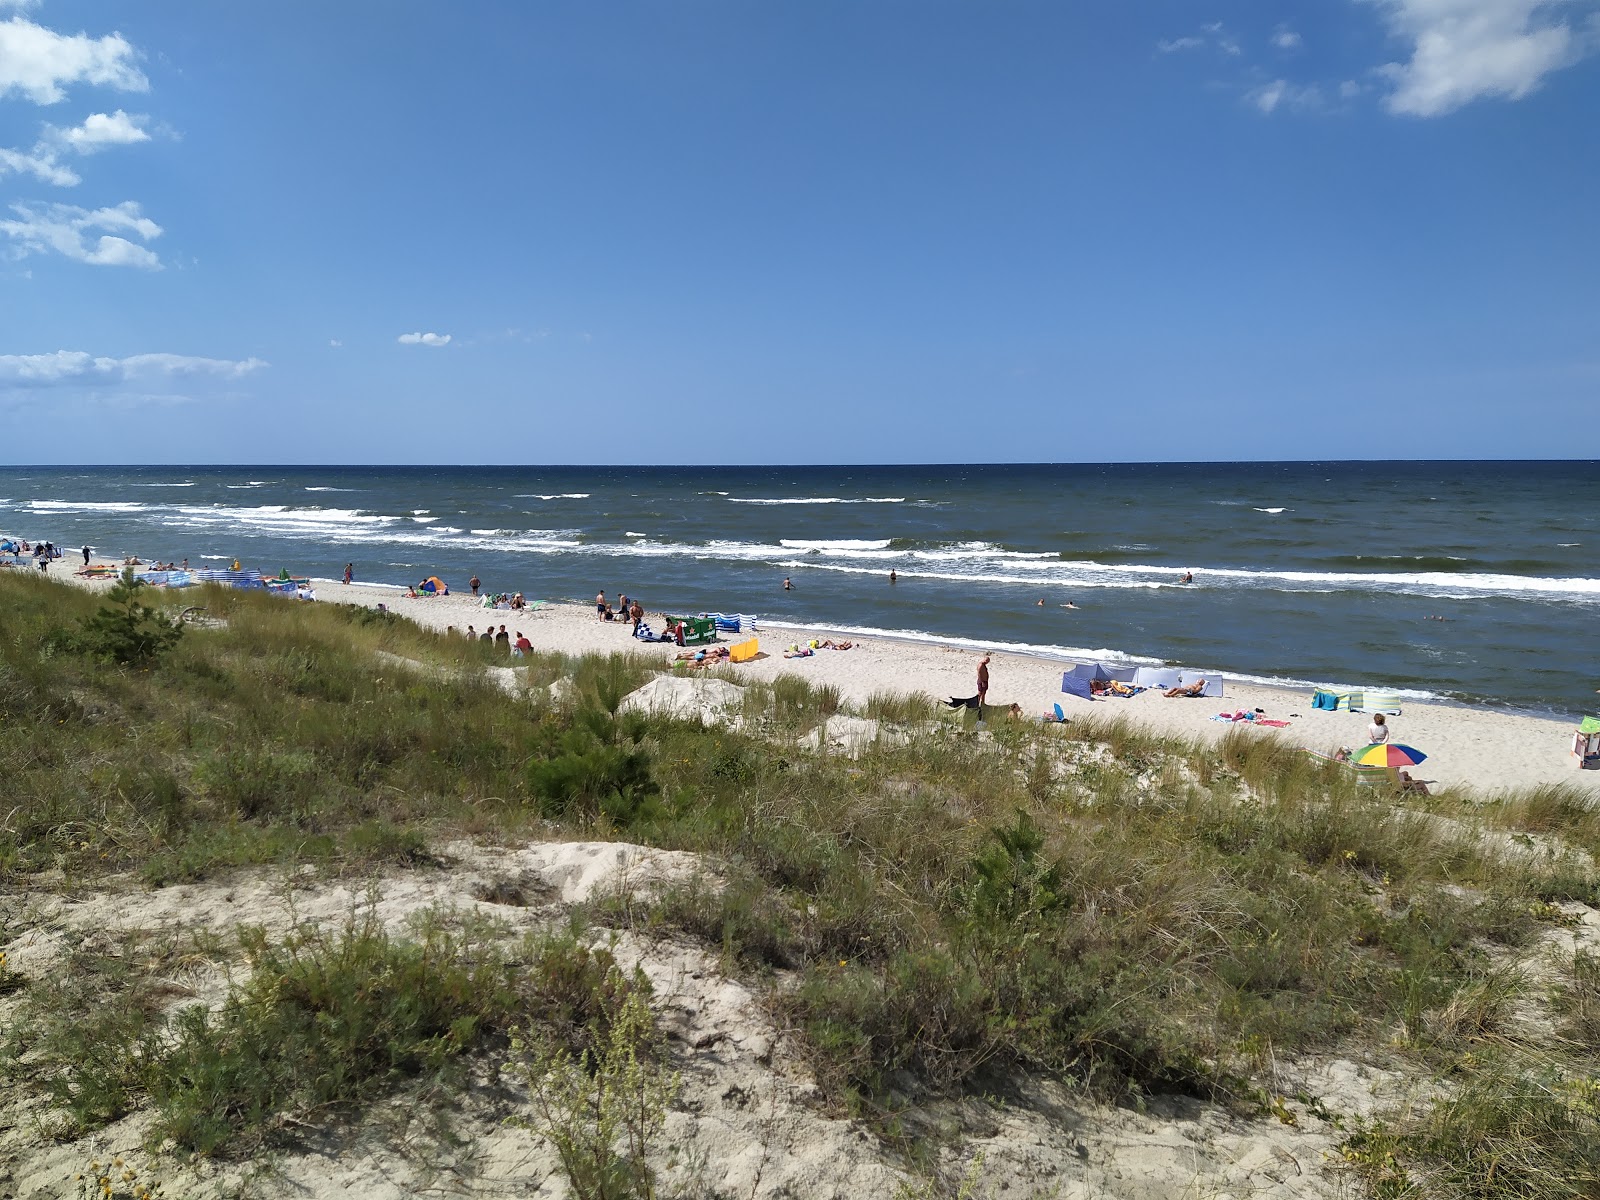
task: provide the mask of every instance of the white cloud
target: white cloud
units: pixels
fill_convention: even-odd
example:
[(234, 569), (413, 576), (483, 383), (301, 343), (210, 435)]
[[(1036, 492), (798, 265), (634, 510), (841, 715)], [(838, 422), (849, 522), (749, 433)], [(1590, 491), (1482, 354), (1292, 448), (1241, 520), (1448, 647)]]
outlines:
[(48, 137), (80, 153), (93, 153), (108, 146), (133, 144), (150, 140), (150, 134), (142, 127), (147, 118), (141, 115), (130, 115), (119, 108), (114, 114), (92, 113), (81, 125), (66, 129), (50, 128)]
[(0, 23), (0, 98), (15, 90), (39, 104), (52, 104), (64, 99), (66, 85), (86, 83), (133, 91), (147, 91), (148, 81), (135, 64), (138, 52), (117, 32), (97, 39), (86, 34), (62, 35), (18, 15)]
[(1536, 88), (1548, 74), (1576, 62), (1594, 48), (1592, 40), (1576, 33), (1556, 15), (1567, 0), (1364, 0), (1381, 7), (1392, 35), (1412, 43), (1412, 54), (1409, 62), (1389, 64), (1380, 69), (1394, 87), (1384, 104), (1391, 113), (1425, 117), (1445, 115), (1474, 100), (1493, 95), (1518, 100)]
[(1158, 50), (1164, 53), (1169, 53), (1183, 50), (1201, 48), (1205, 43), (1205, 39), (1195, 36), (1188, 36), (1175, 39), (1159, 41), (1157, 45)]
[(74, 186), (82, 181), (76, 172), (60, 163), (51, 148), (41, 145), (30, 152), (0, 148), (0, 177), (10, 174), (31, 174), (42, 182), (58, 186)]
[(1285, 26), (1279, 26), (1271, 38), (1272, 45), (1281, 50), (1292, 50), (1300, 48), (1302, 44), (1301, 35)]
[(159, 257), (151, 251), (119, 235), (127, 232), (146, 242), (162, 234), (161, 226), (143, 216), (137, 203), (129, 201), (116, 206), (91, 211), (76, 206), (12, 204), (17, 220), (0, 220), (0, 234), (14, 239), (17, 256), (54, 251), (84, 264), (161, 269)]
[(48, 354), (26, 355), (0, 355), (0, 388), (34, 388), (64, 383), (89, 382), (100, 384), (159, 378), (207, 377), (228, 380), (237, 379), (270, 365), (261, 359), (228, 360), (163, 353), (140, 354), (122, 358), (95, 356), (83, 351), (59, 350)]
[(423, 345), (433, 347), (442, 347), (452, 342), (452, 335), (429, 332), (413, 332), (399, 335), (397, 340), (400, 345)]
[(1246, 94), (1246, 99), (1264, 114), (1271, 114), (1281, 107), (1307, 109), (1320, 107), (1323, 99), (1321, 90), (1316, 85), (1297, 85), (1283, 79), (1277, 79), (1253, 89)]
[(338, 339), (330, 339), (329, 344), (330, 348), (342, 348), (343, 342)]
[(42, 182), (67, 187), (78, 185), (82, 179), (75, 170), (61, 162), (59, 155), (64, 150), (90, 155), (109, 146), (131, 144), (150, 140), (150, 135), (141, 127), (146, 117), (130, 115), (119, 109), (114, 114), (92, 113), (82, 125), (66, 129), (45, 125), (44, 135), (31, 151), (0, 148), (0, 177), (10, 174), (31, 174)]
[(1211, 45), (1221, 52), (1230, 56), (1239, 56), (1242, 52), (1238, 42), (1231, 37), (1223, 35), (1223, 26), (1221, 22), (1214, 22), (1201, 25), (1201, 35), (1191, 35), (1158, 41), (1157, 50), (1162, 53), (1171, 53), (1203, 48)]

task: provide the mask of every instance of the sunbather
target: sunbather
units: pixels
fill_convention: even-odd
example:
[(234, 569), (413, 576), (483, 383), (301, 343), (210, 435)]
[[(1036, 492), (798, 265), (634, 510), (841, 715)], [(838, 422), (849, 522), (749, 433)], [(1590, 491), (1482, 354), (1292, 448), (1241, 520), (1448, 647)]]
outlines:
[(1198, 697), (1203, 695), (1205, 690), (1207, 681), (1202, 676), (1190, 685), (1171, 688), (1162, 694), (1167, 697)]

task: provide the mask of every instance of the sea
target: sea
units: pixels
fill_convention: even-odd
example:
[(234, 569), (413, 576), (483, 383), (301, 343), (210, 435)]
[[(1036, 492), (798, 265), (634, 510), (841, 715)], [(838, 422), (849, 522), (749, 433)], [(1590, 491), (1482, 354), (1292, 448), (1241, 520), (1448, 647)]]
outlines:
[(1411, 696), (1545, 713), (1594, 711), (1600, 695), (1600, 462), (1427, 462), (774, 467), (96, 467), (0, 469), (0, 533), (121, 556), (249, 566), (334, 580), (351, 561), (357, 581), (403, 586), (435, 574), (459, 591), (475, 573), (487, 589), (556, 600), (628, 593), (652, 610), (740, 612), (801, 627), (949, 642), (1044, 656), (1172, 664), (1292, 686), (1380, 687)]

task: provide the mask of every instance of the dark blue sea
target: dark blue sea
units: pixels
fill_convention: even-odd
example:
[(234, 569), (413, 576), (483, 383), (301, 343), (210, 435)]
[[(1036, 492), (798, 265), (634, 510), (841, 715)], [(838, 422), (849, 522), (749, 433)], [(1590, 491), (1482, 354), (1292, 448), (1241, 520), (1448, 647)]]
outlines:
[(215, 467), (0, 469), (0, 533), (206, 566), (239, 557), (246, 565), (334, 579), (353, 560), (357, 580), (402, 585), (436, 573), (457, 588), (476, 572), (488, 588), (559, 600), (625, 591), (655, 609), (721, 609), (840, 629), (958, 640), (1036, 653), (1169, 662), (1281, 682), (1394, 687), (1411, 693), (1534, 711), (1594, 710), (1600, 674), (1600, 462), (1414, 462), (753, 468)]

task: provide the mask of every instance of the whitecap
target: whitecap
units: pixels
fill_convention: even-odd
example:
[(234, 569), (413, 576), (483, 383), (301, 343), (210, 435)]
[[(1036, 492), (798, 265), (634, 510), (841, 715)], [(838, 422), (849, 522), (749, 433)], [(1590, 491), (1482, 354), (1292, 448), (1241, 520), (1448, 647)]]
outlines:
[(311, 492), (352, 492), (359, 489), (350, 489), (327, 486), (307, 486), (304, 490)]
[(158, 487), (164, 488), (169, 487), (191, 487), (196, 485), (192, 482), (171, 483), (169, 482), (160, 482), (156, 483), (138, 483), (131, 485), (138, 487), (149, 487), (153, 488)]
[(1256, 507), (1254, 511), (1271, 514), (1278, 514), (1286, 511), (1285, 507)]
[(891, 543), (889, 539), (875, 540), (848, 539), (826, 540), (780, 539), (780, 546), (786, 549), (822, 551), (841, 550), (887, 550)]
[(565, 493), (563, 494), (517, 494), (512, 498), (533, 498), (547, 501), (557, 499), (581, 499), (590, 497), (592, 493)]
[(735, 503), (761, 505), (797, 505), (830, 504), (893, 503), (904, 503), (905, 497), (856, 498), (824, 497), (781, 498), (737, 498), (728, 496), (729, 502)]
[(61, 512), (80, 511), (121, 512), (149, 511), (154, 507), (136, 502), (103, 502), (48, 500), (32, 500), (26, 503), (30, 509), (37, 512)]
[(648, 536), (647, 534), (639, 532), (629, 531), (625, 531), (624, 536), (642, 538)]

